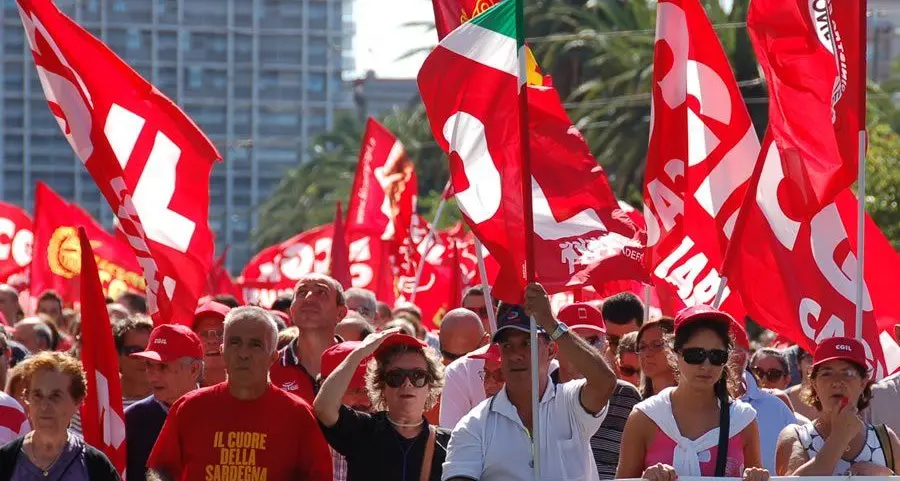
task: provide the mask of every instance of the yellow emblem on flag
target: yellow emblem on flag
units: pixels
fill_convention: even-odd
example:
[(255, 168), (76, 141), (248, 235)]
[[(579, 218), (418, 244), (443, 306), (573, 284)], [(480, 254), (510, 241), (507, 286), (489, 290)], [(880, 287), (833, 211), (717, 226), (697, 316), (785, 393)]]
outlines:
[(63, 226), (56, 229), (52, 235), (47, 248), (48, 262), (51, 272), (67, 279), (73, 278), (79, 274), (81, 269), (81, 255), (80, 244), (77, 231), (74, 227), (68, 226)]

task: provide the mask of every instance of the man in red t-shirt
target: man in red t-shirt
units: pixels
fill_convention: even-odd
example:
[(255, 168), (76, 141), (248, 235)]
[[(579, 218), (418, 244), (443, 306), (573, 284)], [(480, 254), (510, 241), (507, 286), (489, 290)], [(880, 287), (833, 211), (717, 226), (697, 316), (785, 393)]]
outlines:
[(147, 463), (148, 468), (161, 480), (182, 481), (245, 479), (265, 479), (269, 481), (332, 481), (332, 457), (309, 404), (296, 396), (287, 393), (268, 383), (268, 369), (278, 357), (276, 323), (265, 310), (250, 306), (234, 309), (226, 316), (223, 351), (228, 377), (226, 382), (188, 393), (173, 405)]
[(273, 383), (284, 390), (299, 396), (311, 404), (318, 390), (317, 378), (320, 374), (322, 353), (328, 348), (342, 340), (335, 338), (335, 326), (345, 317), (347, 310), (341, 284), (331, 277), (320, 274), (309, 274), (302, 277), (295, 286), (290, 312), (292, 321), (300, 329), (300, 334), (295, 340), (280, 351), (278, 361), (272, 367), (270, 375)]

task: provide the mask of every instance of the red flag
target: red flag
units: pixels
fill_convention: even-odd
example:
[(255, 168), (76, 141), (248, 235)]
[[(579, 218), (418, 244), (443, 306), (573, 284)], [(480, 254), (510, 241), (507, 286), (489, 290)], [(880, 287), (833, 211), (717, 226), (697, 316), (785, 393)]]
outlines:
[(223, 252), (219, 258), (211, 268), (209, 273), (205, 295), (208, 296), (214, 296), (220, 294), (227, 294), (235, 297), (239, 303), (243, 304), (243, 296), (241, 290), (234, 281), (225, 267), (229, 246), (226, 246)]
[(351, 278), (349, 256), (349, 252), (346, 239), (346, 235), (343, 225), (343, 214), (340, 202), (337, 202), (335, 215), (333, 223), (333, 236), (331, 246), (331, 250), (330, 275), (342, 285), (345, 289), (351, 287)]
[(88, 214), (76, 206), (69, 204), (44, 184), (39, 182), (36, 187), (35, 200), (34, 255), (31, 266), (30, 293), (35, 296), (48, 289), (56, 290), (68, 304), (81, 299), (79, 292), (80, 284), (75, 278), (82, 270), (81, 256), (76, 227), (83, 227), (91, 241), (96, 258), (95, 264), (99, 266), (99, 276), (104, 293), (114, 298), (126, 291), (143, 292), (147, 284), (141, 273), (141, 267), (132, 250), (110, 234)]
[(896, 276), (900, 269), (900, 257), (868, 216), (865, 225), (865, 247), (863, 318), (863, 333), (855, 333), (857, 245), (856, 241), (857, 203), (855, 196), (847, 189), (817, 213), (796, 220), (797, 215), (788, 215), (786, 199), (777, 195), (787, 180), (771, 173), (778, 171), (783, 164), (774, 142), (767, 136), (761, 158), (764, 163), (758, 189), (743, 209), (744, 225), (739, 237), (734, 239), (735, 260), (726, 274), (742, 294), (750, 316), (762, 325), (812, 351), (816, 343), (822, 339), (835, 336), (854, 337), (864, 342), (876, 379), (888, 374), (900, 365), (896, 359), (885, 359), (885, 347), (891, 347), (890, 329), (900, 321), (900, 305), (896, 293)]
[(11, 204), (0, 202), (0, 282), (6, 283), (9, 278), (29, 266), (32, 259), (32, 246), (34, 238), (32, 218), (21, 208)]
[[(816, 214), (856, 180), (858, 162), (858, 142), (860, 131), (864, 132), (865, 99), (864, 94), (865, 83), (864, 60), (858, 57), (859, 51), (846, 51), (842, 32), (836, 31), (827, 11), (830, 1), (789, 0), (753, 0), (748, 13), (748, 29), (769, 89), (769, 130), (778, 149), (781, 165), (778, 169), (785, 178), (784, 193), (790, 200), (790, 213), (795, 216)], [(860, 33), (849, 27), (858, 27), (860, 20), (843, 17), (843, 25), (857, 37), (849, 39), (855, 46)], [(848, 58), (854, 64), (855, 70), (848, 69)], [(840, 142), (837, 130), (839, 125), (842, 129)], [(860, 3), (843, 1), (838, 3)]]
[(346, 229), (348, 233), (359, 233), (377, 236), (384, 240), (398, 243), (408, 235), (411, 219), (416, 207), (417, 179), (413, 162), (407, 157), (403, 144), (388, 130), (374, 119), (369, 118), (366, 127), (359, 156), (354, 183), (351, 190), (347, 216)]
[(199, 295), (203, 292), (214, 249), (213, 238), (208, 223), (210, 170), (220, 156), (210, 141), (178, 107), (142, 78), (102, 43), (67, 17), (49, 0), (18, 0), (20, 14), (34, 59), (38, 75), (53, 113), (67, 139), (115, 213), (142, 267), (147, 283), (149, 310), (156, 322), (191, 322)]
[[(662, 290), (678, 292), (676, 304), (712, 304), (721, 280), (719, 269), (757, 158), (759, 143), (748, 112), (726, 56), (699, 0), (666, 0), (658, 2), (652, 98), (651, 133), (645, 177), (644, 196), (647, 245), (645, 264), (653, 276), (653, 283)], [(744, 318), (745, 311), (738, 295), (733, 288), (726, 286), (720, 307), (738, 318)]]
[[(278, 244), (265, 248), (250, 260), (243, 270), (239, 282), (244, 290), (244, 300), (249, 304), (270, 305), (279, 295), (290, 294), (297, 280), (303, 275), (314, 272), (326, 274), (330, 272), (333, 224), (326, 224), (299, 234)], [(392, 285), (385, 287), (376, 274), (381, 269), (390, 266), (385, 248), (385, 243), (374, 236), (363, 236), (349, 241), (349, 251), (351, 282), (353, 286), (372, 290), (380, 300), (390, 303), (394, 301)]]
[(115, 345), (100, 280), (96, 275), (97, 269), (91, 247), (92, 243), (83, 227), (78, 227), (78, 238), (80, 245), (80, 261), (82, 266), (80, 280), (82, 324), (81, 329), (81, 357), (87, 381), (87, 392), (81, 408), (82, 428), (85, 442), (103, 452), (124, 479), (126, 463), (125, 427), (122, 389), (119, 376), (118, 355)]

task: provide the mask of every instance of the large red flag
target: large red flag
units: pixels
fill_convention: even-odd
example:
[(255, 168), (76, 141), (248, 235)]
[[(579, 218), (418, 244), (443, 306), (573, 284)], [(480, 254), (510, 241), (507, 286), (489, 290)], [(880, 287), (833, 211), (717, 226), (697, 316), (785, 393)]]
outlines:
[(340, 202), (337, 202), (335, 215), (333, 223), (333, 235), (331, 247), (331, 256), (329, 270), (330, 276), (339, 282), (345, 289), (351, 287), (351, 277), (349, 255), (346, 233), (344, 229), (342, 208)]
[[(644, 197), (647, 232), (646, 265), (653, 276), (653, 281), (661, 290), (678, 292), (677, 305), (712, 304), (721, 280), (720, 268), (759, 150), (759, 142), (727, 58), (699, 0), (667, 0), (658, 2), (652, 100), (651, 133), (645, 177)], [(725, 287), (721, 307), (737, 318), (743, 318), (745, 312), (740, 298), (733, 288)]]
[(143, 269), (150, 312), (156, 322), (176, 322), (189, 323), (205, 285), (214, 250), (213, 239), (208, 223), (210, 171), (220, 156), (210, 141), (180, 109), (127, 65), (102, 43), (67, 17), (49, 0), (17, 0), (21, 17), (45, 95), (64, 135), (95, 181), (117, 217)]
[(91, 246), (92, 242), (83, 227), (79, 227), (77, 237), (80, 247), (80, 261), (82, 266), (80, 278), (81, 290), (81, 357), (87, 381), (87, 392), (81, 408), (82, 428), (85, 442), (103, 452), (109, 458), (124, 480), (126, 464), (126, 453), (123, 397), (119, 375), (118, 356), (102, 290)]
[(31, 217), (20, 207), (6, 203), (0, 202), (0, 282), (6, 283), (8, 279), (27, 268), (30, 264), (32, 259), (33, 231), (33, 223)]
[[(850, 2), (842, 0), (836, 3), (856, 3), (857, 7), (841, 6), (841, 24), (832, 21), (828, 11), (832, 2), (828, 0), (753, 0), (748, 13), (748, 30), (769, 89), (769, 131), (778, 150), (785, 178), (784, 190), (790, 201), (792, 215), (814, 215), (856, 180), (859, 153), (858, 146), (865, 129), (865, 76), (864, 41), (859, 45), (860, 34), (865, 35), (865, 6), (860, 12), (857, 1)], [(853, 34), (845, 38), (844, 32)]]
[(374, 119), (369, 117), (360, 150), (358, 163), (347, 212), (346, 229), (348, 233), (378, 236), (383, 240), (399, 243), (408, 235), (412, 216), (416, 209), (417, 181), (414, 163), (407, 157), (403, 144), (387, 129)]
[(73, 303), (81, 299), (79, 292), (81, 283), (76, 278), (82, 270), (80, 246), (77, 235), (77, 227), (83, 227), (91, 241), (104, 294), (114, 298), (126, 291), (143, 292), (147, 284), (141, 273), (141, 267), (131, 249), (108, 232), (88, 214), (76, 206), (68, 203), (46, 185), (39, 182), (36, 187), (35, 200), (34, 253), (31, 266), (30, 293), (35, 296), (48, 289), (56, 290), (66, 303)]
[[(265, 248), (254, 256), (243, 269), (239, 282), (243, 289), (245, 301), (249, 304), (257, 304), (268, 306), (280, 295), (290, 294), (297, 280), (303, 275), (314, 272), (325, 274), (330, 273), (332, 237), (335, 226), (329, 223), (306, 231), (275, 245)], [(385, 286), (380, 279), (385, 277), (376, 275), (379, 270), (390, 266), (384, 242), (373, 236), (362, 236), (349, 241), (349, 251), (351, 282), (353, 286), (372, 290), (380, 300), (390, 303), (394, 301), (392, 284)]]
[(865, 249), (863, 315), (863, 333), (855, 333), (857, 244), (855, 234), (857, 222), (856, 198), (848, 188), (836, 200), (814, 214), (803, 217), (788, 213), (789, 201), (781, 195), (785, 181), (779, 150), (768, 135), (760, 158), (764, 162), (758, 188), (743, 209), (744, 227), (733, 241), (734, 261), (726, 274), (743, 296), (748, 312), (755, 321), (810, 350), (822, 339), (835, 336), (856, 337), (864, 342), (876, 377), (881, 377), (898, 368), (898, 359), (884, 359), (893, 342), (887, 331), (900, 321), (900, 305), (896, 293), (896, 280), (900, 267), (900, 257), (874, 223), (867, 216), (865, 226)]

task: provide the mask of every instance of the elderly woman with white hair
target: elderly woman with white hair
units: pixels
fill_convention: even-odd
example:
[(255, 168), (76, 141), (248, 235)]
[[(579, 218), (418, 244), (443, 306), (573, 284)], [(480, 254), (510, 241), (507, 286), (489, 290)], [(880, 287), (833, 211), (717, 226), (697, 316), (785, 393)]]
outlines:
[[(438, 354), (423, 342), (413, 337), (398, 333), (396, 328), (368, 336), (325, 380), (314, 402), (315, 412), (326, 438), (334, 450), (346, 457), (349, 479), (360, 481), (368, 479), (388, 479), (402, 481), (430, 480), (440, 481), (450, 435), (449, 431), (429, 424), (423, 415), (436, 404), (443, 382), (443, 368)], [(371, 414), (358, 411), (340, 403), (350, 383), (357, 366), (371, 356), (368, 362), (367, 384), (369, 396), (377, 413)]]
[(147, 463), (158, 479), (190, 481), (202, 479), (253, 479), (264, 478), (270, 481), (305, 480), (332, 481), (331, 456), (308, 403), (298, 397), (283, 391), (269, 382), (268, 371), (277, 358), (277, 326), (269, 313), (261, 308), (247, 306), (231, 310), (225, 317), (222, 353), (226, 364), (227, 378), (225, 382), (184, 394), (172, 407)]

